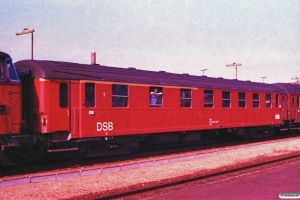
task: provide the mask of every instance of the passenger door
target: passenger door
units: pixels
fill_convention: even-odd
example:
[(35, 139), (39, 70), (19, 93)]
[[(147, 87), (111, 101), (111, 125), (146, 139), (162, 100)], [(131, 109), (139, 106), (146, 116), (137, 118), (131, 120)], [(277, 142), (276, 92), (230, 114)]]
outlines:
[(50, 109), (51, 107), (50, 114), (50, 126), (51, 132), (62, 131), (70, 131), (70, 119), (71, 115), (70, 108), (70, 98), (71, 94), (70, 87), (70, 82), (68, 81), (60, 82), (62, 81), (51, 81), (51, 92)]
[(288, 108), (287, 101), (288, 103), (287, 99), (287, 95), (282, 95), (281, 98), (281, 104), (282, 116), (283, 120), (287, 120), (289, 119), (288, 112)]
[(297, 96), (297, 114), (296, 121), (299, 122), (300, 120), (300, 96)]
[(297, 116), (297, 107), (296, 103), (297, 99), (297, 96), (293, 95), (291, 95), (290, 106), (290, 119), (292, 120), (296, 120)]

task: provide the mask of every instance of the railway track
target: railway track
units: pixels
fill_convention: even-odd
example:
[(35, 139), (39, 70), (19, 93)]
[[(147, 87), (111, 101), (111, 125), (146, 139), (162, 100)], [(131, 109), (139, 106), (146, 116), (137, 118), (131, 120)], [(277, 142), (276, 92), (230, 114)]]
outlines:
[(15, 176), (20, 176), (28, 174), (32, 174), (41, 173), (48, 171), (60, 171), (66, 168), (76, 169), (77, 167), (83, 168), (90, 167), (96, 165), (115, 165), (121, 162), (125, 162), (130, 160), (142, 159), (148, 157), (155, 157), (161, 155), (165, 155), (202, 149), (215, 147), (215, 148), (226, 145), (231, 145), (229, 144), (217, 144), (213, 142), (205, 143), (197, 143), (193, 145), (195, 146), (182, 147), (182, 145), (178, 145), (162, 146), (155, 148), (152, 147), (143, 149), (138, 153), (112, 156), (87, 159), (75, 161), (69, 161), (63, 158), (62, 159), (63, 155), (59, 155), (55, 157), (46, 157), (46, 159), (24, 164), (26, 165), (6, 166), (0, 166), (0, 181), (2, 176), (7, 178)]
[(267, 168), (280, 165), (284, 163), (292, 162), (296, 160), (300, 160), (300, 153), (297, 154), (281, 157), (266, 161), (253, 164), (246, 165), (244, 166), (231, 168), (224, 170), (206, 174), (204, 175), (193, 176), (180, 178), (180, 177), (175, 180), (144, 187), (137, 188), (118, 193), (102, 196), (104, 195), (95, 196), (88, 199), (132, 199), (145, 198), (151, 195), (156, 194), (162, 193), (163, 191), (176, 190), (173, 188), (179, 189), (182, 184), (185, 188), (188, 183), (191, 186), (197, 184), (204, 180), (223, 177), (221, 178), (229, 177), (233, 175), (240, 174), (249, 173), (249, 171), (253, 171), (258, 170), (263, 168)]
[(46, 171), (59, 171), (65, 168), (71, 168), (75, 169), (79, 167), (83, 168), (98, 165), (114, 164), (114, 163), (123, 161), (141, 159), (149, 157), (156, 157), (161, 155), (165, 155), (174, 154), (196, 150), (215, 148), (222, 147), (229, 145), (236, 145), (241, 144), (246, 142), (244, 141), (235, 141), (228, 139), (224, 141), (216, 140), (212, 140), (196, 142), (188, 144), (174, 144), (143, 148), (139, 152), (131, 154), (116, 155), (110, 156), (106, 156), (94, 158), (82, 159), (84, 160), (70, 161), (65, 159), (63, 155), (58, 153), (54, 155), (55, 154), (49, 154), (49, 156), (45, 156), (43, 160), (30, 161), (26, 161), (25, 165), (21, 164), (14, 166), (0, 166), (0, 178), (6, 176), (4, 177), (16, 176), (35, 173), (42, 173)]
[[(176, 154), (132, 160), (117, 162), (99, 170), (99, 166), (94, 166), (89, 169), (85, 168), (76, 170), (72, 169), (65, 173), (59, 172), (59, 173), (43, 175), (39, 174), (34, 177), (20, 177), (9, 184), (3, 185), (5, 181), (0, 182), (0, 196), (5, 199), (12, 198), (19, 198), (21, 196), (44, 198), (51, 196), (55, 199), (93, 199), (104, 198), (108, 199), (129, 198), (145, 198), (150, 196), (148, 192), (158, 194), (167, 192), (179, 187), (183, 188), (194, 183), (204, 181), (212, 181), (220, 179), (224, 176), (231, 177), (246, 170), (252, 170), (251, 166), (257, 168), (267, 166), (263, 164), (267, 161), (270, 165), (277, 165), (279, 162), (284, 163), (290, 160), (298, 159), (300, 150), (300, 137), (293, 137), (284, 139), (247, 144), (215, 148), (209, 150), (186, 152), (182, 154)], [(244, 170), (238, 170), (238, 168), (244, 168)], [(5, 187), (7, 186), (17, 186), (15, 187)]]
[(83, 161), (79, 163), (58, 163), (47, 166), (42, 166), (23, 168), (17, 168), (10, 171), (8, 168), (6, 171), (1, 170), (2, 175), (6, 173), (5, 177), (0, 178), (0, 187), (12, 186), (17, 185), (41, 182), (45, 181), (62, 180), (62, 179), (75, 178), (83, 176), (120, 171), (164, 164), (169, 163), (178, 162), (200, 158), (232, 151), (242, 148), (250, 148), (256, 145), (266, 145), (272, 143), (289, 141), (294, 139), (294, 137), (290, 137), (283, 139), (276, 138), (270, 141), (260, 141), (251, 143), (239, 142), (229, 143), (220, 145), (212, 144), (196, 148), (192, 147), (181, 149), (163, 150), (155, 152), (149, 152), (136, 155), (129, 155), (126, 157), (119, 156), (112, 159), (108, 157), (105, 161), (100, 159)]
[(282, 135), (275, 137), (271, 140), (268, 138), (263, 138), (259, 140), (245, 141), (235, 141), (228, 139), (224, 141), (220, 142), (220, 140), (205, 141), (203, 142), (191, 144), (188, 147), (180, 145), (176, 145), (162, 146), (153, 148), (153, 147), (143, 149), (138, 153), (133, 154), (129, 155), (120, 155), (105, 157), (93, 158), (75, 162), (71, 162), (61, 158), (60, 156), (54, 157), (50, 157), (44, 160), (30, 163), (26, 163), (26, 165), (4, 167), (0, 165), (0, 181), (13, 177), (18, 176), (34, 176), (37, 174), (42, 174), (48, 172), (55, 172), (57, 173), (62, 172), (66, 169), (79, 170), (77, 169), (96, 167), (94, 166), (102, 167), (108, 165), (119, 165), (120, 162), (124, 162), (133, 160), (137, 160), (143, 162), (143, 159), (147, 158), (160, 159), (159, 157), (164, 156), (170, 156), (180, 154), (191, 154), (191, 152), (196, 151), (204, 150), (211, 151), (211, 149), (224, 148), (235, 148), (231, 146), (256, 144), (258, 142), (275, 142), (279, 140), (292, 138), (296, 136), (290, 135)]

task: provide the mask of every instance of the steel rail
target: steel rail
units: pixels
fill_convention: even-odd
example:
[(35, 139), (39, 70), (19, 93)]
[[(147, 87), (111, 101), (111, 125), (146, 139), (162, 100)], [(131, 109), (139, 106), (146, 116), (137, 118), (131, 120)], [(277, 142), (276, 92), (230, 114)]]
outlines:
[(300, 158), (300, 154), (295, 154), (297, 155), (292, 155), (274, 159), (257, 163), (244, 166), (240, 167), (236, 167), (223, 171), (215, 172), (207, 174), (201, 175), (196, 176), (188, 178), (184, 178), (165, 183), (158, 184), (135, 189), (129, 190), (119, 193), (112, 194), (103, 196), (104, 195), (95, 196), (97, 197), (93, 197), (90, 199), (114, 199), (127, 197), (153, 191), (160, 189), (162, 189), (174, 186), (193, 182), (198, 181), (202, 179), (205, 179), (219, 176), (235, 172), (239, 172), (245, 170), (254, 169), (252, 168), (260, 167), (276, 163), (293, 159)]

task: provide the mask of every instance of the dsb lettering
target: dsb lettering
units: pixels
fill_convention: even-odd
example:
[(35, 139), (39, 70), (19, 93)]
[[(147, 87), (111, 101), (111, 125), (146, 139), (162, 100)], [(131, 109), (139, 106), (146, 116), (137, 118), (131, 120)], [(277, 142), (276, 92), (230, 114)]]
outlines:
[(113, 129), (113, 122), (97, 122), (97, 131), (112, 131)]

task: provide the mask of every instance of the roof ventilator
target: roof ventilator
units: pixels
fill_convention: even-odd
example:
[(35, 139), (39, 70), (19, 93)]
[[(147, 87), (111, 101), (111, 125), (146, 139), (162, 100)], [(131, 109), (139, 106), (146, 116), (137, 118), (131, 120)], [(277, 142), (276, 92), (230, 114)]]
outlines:
[(96, 65), (96, 52), (91, 52), (91, 65)]

